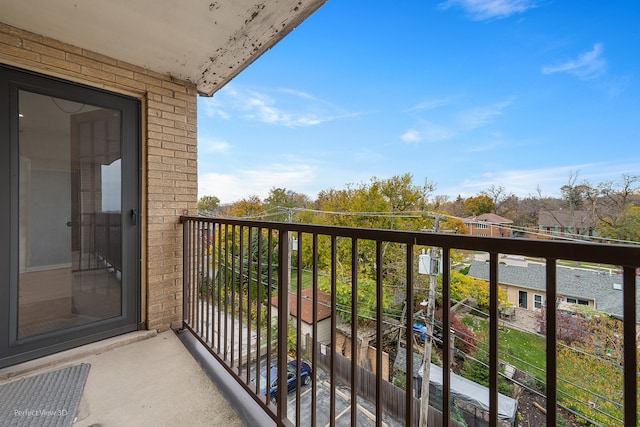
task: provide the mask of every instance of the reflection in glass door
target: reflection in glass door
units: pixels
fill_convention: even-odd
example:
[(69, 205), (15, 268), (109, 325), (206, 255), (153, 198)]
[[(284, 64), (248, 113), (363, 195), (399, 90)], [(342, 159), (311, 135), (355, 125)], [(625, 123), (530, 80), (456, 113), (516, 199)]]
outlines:
[(18, 237), (19, 255), (17, 339), (22, 339), (122, 315), (122, 269), (121, 190), (122, 186), (121, 159), (122, 125), (119, 111), (21, 90), (17, 93), (20, 114), (18, 140), (19, 154), (19, 229)]

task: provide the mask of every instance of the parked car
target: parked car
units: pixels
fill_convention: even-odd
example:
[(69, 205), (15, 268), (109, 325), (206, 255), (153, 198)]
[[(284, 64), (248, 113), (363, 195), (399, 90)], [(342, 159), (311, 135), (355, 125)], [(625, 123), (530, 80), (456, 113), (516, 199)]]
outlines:
[[(263, 370), (258, 378), (260, 391), (263, 394), (268, 395), (272, 401), (275, 401), (277, 397), (279, 378), (277, 365), (270, 368), (270, 382), (269, 391), (267, 394), (267, 371)], [(292, 361), (287, 364), (287, 393), (295, 391), (297, 384), (297, 365), (296, 361)], [(311, 381), (311, 366), (307, 363), (303, 361), (300, 365), (300, 383), (303, 385), (308, 385)]]

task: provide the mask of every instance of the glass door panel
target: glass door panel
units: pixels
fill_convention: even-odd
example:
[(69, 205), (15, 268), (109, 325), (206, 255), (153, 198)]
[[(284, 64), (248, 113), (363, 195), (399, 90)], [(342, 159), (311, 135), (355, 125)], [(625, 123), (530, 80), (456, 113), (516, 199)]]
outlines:
[(74, 327), (122, 315), (122, 290), (121, 167), (122, 125), (119, 111), (26, 91), (19, 89), (18, 98), (19, 112), (19, 252), (17, 339), (21, 339)]

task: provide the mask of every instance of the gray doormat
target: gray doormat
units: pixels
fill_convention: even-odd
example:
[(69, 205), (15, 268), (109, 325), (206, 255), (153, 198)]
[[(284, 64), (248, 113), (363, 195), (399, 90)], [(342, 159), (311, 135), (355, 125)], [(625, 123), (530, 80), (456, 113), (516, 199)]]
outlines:
[(71, 426), (75, 420), (78, 407), (89, 371), (90, 364), (80, 364), (8, 383), (0, 386), (0, 426), (23, 426), (54, 427)]

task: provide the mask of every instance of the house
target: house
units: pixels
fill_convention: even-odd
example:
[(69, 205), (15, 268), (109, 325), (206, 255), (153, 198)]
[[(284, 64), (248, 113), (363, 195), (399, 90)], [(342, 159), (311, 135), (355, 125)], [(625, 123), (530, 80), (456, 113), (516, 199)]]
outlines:
[(197, 95), (211, 96), (318, 9), (325, 0), (245, 1), (113, 1), (101, 4), (55, 0), (29, 2), (2, 0), (0, 4), (0, 200), (0, 341), (0, 368), (135, 330), (146, 329), (166, 330), (182, 326), (183, 280), (181, 215), (197, 214)]
[[(316, 304), (317, 314), (316, 322), (317, 326), (317, 341), (328, 345), (331, 341), (331, 302), (330, 295), (319, 290), (317, 291), (318, 299)], [(301, 291), (301, 308), (300, 312), (301, 328), (302, 335), (313, 338), (313, 315), (314, 305), (312, 288), (308, 288)], [(298, 319), (297, 301), (298, 292), (292, 292), (289, 296), (289, 307), (292, 318)], [(272, 311), (272, 317), (277, 317), (278, 313), (278, 296), (271, 298), (271, 305), (276, 309)]]
[[(572, 304), (588, 305), (597, 310), (619, 318), (623, 318), (623, 307), (622, 288), (623, 278), (621, 274), (608, 270), (597, 271), (577, 268), (557, 267), (557, 301)], [(529, 263), (526, 265), (500, 264), (498, 269), (499, 285), (506, 293), (508, 301), (523, 309), (534, 311), (540, 309), (547, 304), (545, 273), (545, 265), (536, 263)], [(489, 263), (481, 261), (473, 261), (467, 275), (489, 281)], [(640, 309), (640, 301), (636, 301), (636, 306)], [(640, 278), (636, 278), (636, 282), (640, 284)]]
[(478, 216), (474, 216), (465, 218), (464, 222), (468, 229), (468, 234), (470, 235), (482, 237), (512, 237), (512, 231), (511, 226), (514, 222), (493, 213), (486, 213)]
[(556, 210), (554, 211), (540, 211), (538, 218), (538, 228), (541, 232), (552, 235), (564, 234), (568, 234), (584, 236), (594, 236), (595, 222), (590, 212), (583, 210)]

